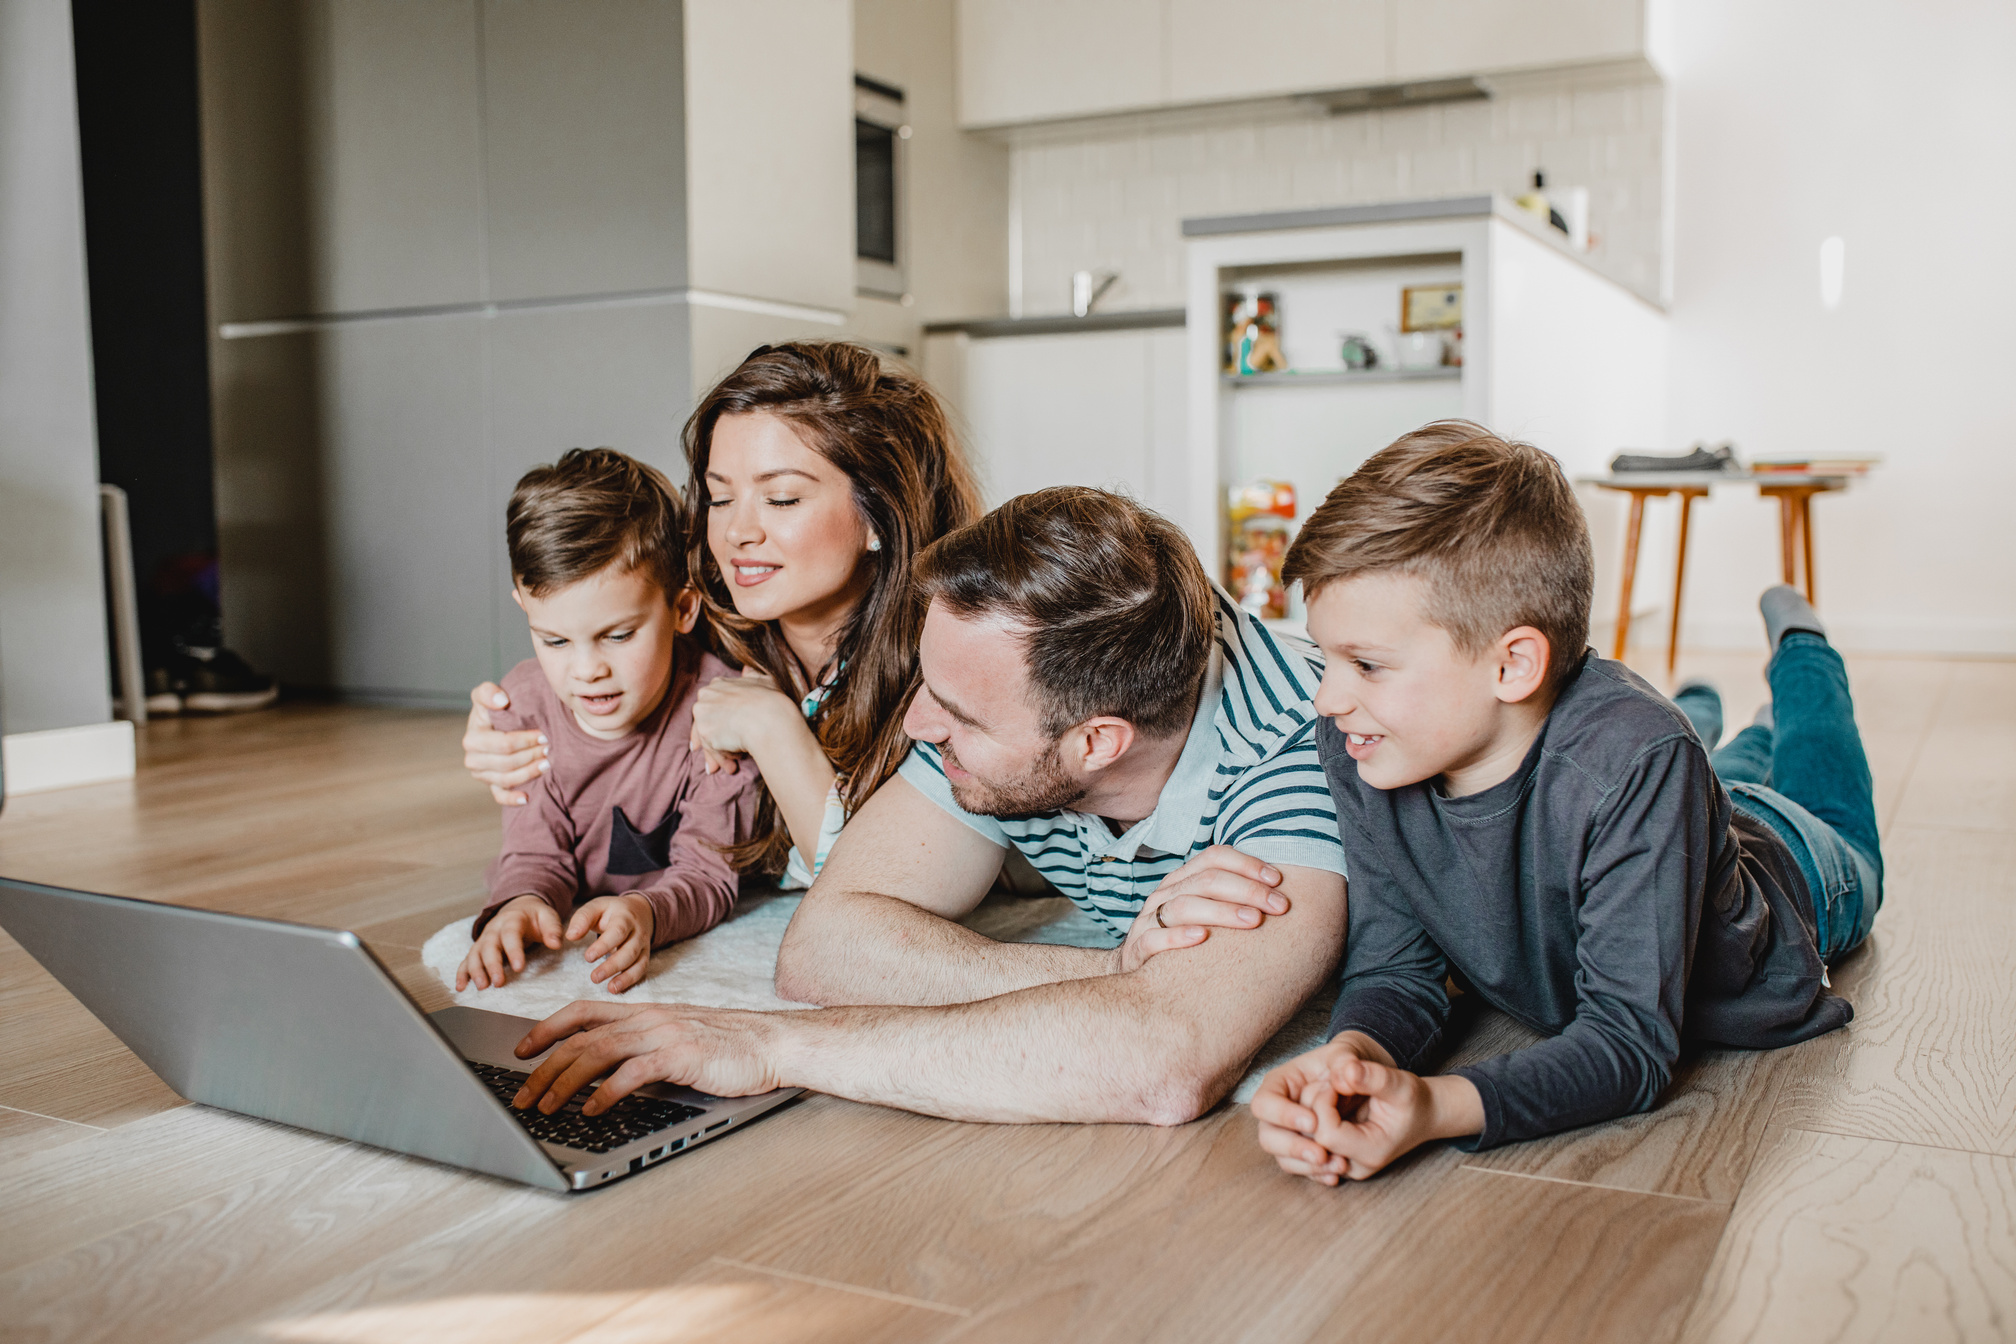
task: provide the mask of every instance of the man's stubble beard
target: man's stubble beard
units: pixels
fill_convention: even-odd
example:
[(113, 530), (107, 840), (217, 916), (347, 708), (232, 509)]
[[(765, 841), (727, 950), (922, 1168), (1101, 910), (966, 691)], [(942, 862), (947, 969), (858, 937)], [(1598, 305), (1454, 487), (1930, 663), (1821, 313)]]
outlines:
[[(1024, 777), (1006, 785), (981, 783), (977, 777), (963, 785), (946, 779), (956, 802), (968, 813), (999, 818), (1008, 818), (1065, 810), (1083, 798), (1087, 789), (1064, 770), (1058, 749), (1059, 737), (1038, 759)], [(941, 746), (941, 755), (949, 764), (958, 765), (956, 757), (948, 743)]]

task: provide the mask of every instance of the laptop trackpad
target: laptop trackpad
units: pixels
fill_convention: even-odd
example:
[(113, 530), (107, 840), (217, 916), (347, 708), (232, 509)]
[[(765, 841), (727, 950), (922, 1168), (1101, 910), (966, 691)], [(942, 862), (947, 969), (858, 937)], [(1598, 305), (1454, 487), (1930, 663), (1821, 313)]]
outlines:
[(539, 1020), (459, 1005), (455, 1005), (429, 1014), (430, 1020), (467, 1059), (530, 1073), (541, 1056), (521, 1060), (514, 1053), (514, 1047)]

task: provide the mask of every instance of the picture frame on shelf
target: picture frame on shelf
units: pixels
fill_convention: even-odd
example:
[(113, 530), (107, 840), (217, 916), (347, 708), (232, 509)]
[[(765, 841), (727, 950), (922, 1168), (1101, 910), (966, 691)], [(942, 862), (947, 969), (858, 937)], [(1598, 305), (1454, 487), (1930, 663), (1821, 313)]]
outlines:
[(1401, 332), (1406, 333), (1421, 331), (1444, 331), (1461, 327), (1463, 323), (1463, 285), (1404, 286), (1401, 293)]

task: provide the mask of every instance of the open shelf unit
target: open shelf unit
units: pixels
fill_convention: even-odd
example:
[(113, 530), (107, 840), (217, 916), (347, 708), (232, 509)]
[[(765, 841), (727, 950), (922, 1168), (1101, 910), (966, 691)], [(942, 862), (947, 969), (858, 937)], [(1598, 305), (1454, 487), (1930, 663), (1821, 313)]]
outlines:
[[(1664, 311), (1595, 271), (1549, 230), (1500, 197), (1482, 197), (1187, 222), (1187, 450), (1165, 487), (1178, 519), (1222, 581), (1226, 551), (1226, 487), (1257, 478), (1292, 481), (1304, 519), (1340, 480), (1392, 439), (1431, 420), (1461, 417), (1537, 444), (1559, 458), (1572, 476), (1598, 470), (1621, 446), (1659, 442), (1664, 431)], [(1458, 284), (1464, 289), (1463, 366), (1401, 369), (1394, 350), (1403, 286)], [(1225, 373), (1224, 304), (1229, 292), (1278, 294), (1283, 355), (1295, 372), (1237, 375)], [(1342, 367), (1341, 336), (1369, 338), (1383, 367), (1354, 371)], [(1298, 601), (1288, 610), (1289, 623), (1303, 619)]]

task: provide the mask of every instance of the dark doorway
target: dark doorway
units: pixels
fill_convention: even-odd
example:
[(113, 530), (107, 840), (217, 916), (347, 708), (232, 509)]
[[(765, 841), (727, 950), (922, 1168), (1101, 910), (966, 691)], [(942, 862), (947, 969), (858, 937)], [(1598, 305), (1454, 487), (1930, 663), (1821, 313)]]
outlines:
[[(127, 491), (148, 656), (154, 666), (176, 638), (215, 642), (217, 525), (213, 488), (195, 6), (191, 0), (72, 0), (101, 480)], [(208, 639), (189, 626), (207, 619), (214, 629)]]

